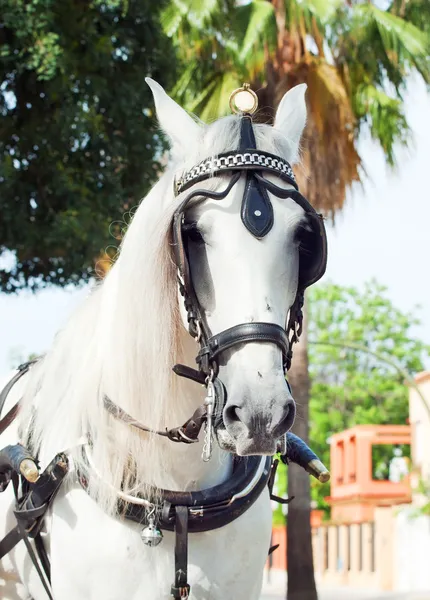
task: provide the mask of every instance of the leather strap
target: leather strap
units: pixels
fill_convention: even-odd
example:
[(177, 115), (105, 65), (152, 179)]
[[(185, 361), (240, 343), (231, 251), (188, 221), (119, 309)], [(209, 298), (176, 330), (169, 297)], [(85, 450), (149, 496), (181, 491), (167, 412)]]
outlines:
[[(205, 532), (225, 526), (238, 518), (250, 508), (260, 495), (267, 484), (270, 472), (271, 457), (253, 456), (235, 459), (231, 476), (223, 483), (213, 487), (193, 492), (181, 492), (165, 490), (154, 490), (148, 494), (148, 498), (159, 498), (160, 508), (158, 525), (162, 530), (174, 531), (176, 513), (175, 506), (187, 506), (189, 510), (188, 517), (188, 531), (192, 533)], [(126, 518), (141, 524), (146, 518), (146, 508), (141, 505), (130, 503), (120, 509)], [(82, 479), (81, 484), (86, 490), (86, 482)]]
[(24, 375), (28, 372), (32, 364), (33, 364), (40, 359), (36, 359), (24, 363), (18, 367), (18, 371), (11, 379), (6, 385), (3, 389), (0, 394), (0, 416), (7, 397), (9, 393), (17, 381)]
[(50, 587), (50, 583), (39, 562), (38, 558), (35, 553), (32, 547), (26, 531), (22, 523), (19, 520), (17, 525), (21, 538), (25, 544), (31, 560), (36, 570), (44, 588), (49, 600), (53, 600), (53, 598)]
[(175, 581), (171, 588), (171, 596), (177, 600), (185, 600), (189, 598), (190, 587), (187, 580), (188, 576), (187, 572), (188, 566), (188, 507), (184, 506), (175, 506)]
[[(18, 380), (29, 371), (30, 367), (40, 359), (38, 358), (22, 364), (16, 369), (18, 371), (6, 385), (0, 393), (0, 416), (9, 393)], [(3, 433), (16, 417), (19, 411), (19, 402), (17, 402), (0, 421), (0, 435)]]
[(14, 420), (16, 417), (19, 411), (19, 404), (18, 401), (0, 421), (0, 435), (5, 431)]
[(34, 539), (36, 550), (42, 566), (45, 573), (49, 582), (51, 582), (51, 567), (50, 562), (40, 531), (36, 535)]
[(252, 115), (248, 114), (244, 114), (241, 119), (240, 126), (240, 133), (239, 152), (254, 151), (256, 148), (256, 141), (254, 132), (253, 127), (252, 119)]
[(242, 154), (236, 151), (223, 153), (204, 160), (187, 172), (183, 173), (181, 177), (174, 182), (174, 191), (176, 196), (199, 182), (221, 175), (236, 172), (242, 173), (247, 171), (256, 172), (256, 171), (273, 173), (291, 185), (296, 189), (298, 189), (291, 166), (288, 162), (279, 156), (264, 151), (251, 149), (250, 151)]
[(104, 397), (104, 407), (114, 418), (121, 421), (130, 426), (145, 432), (167, 437), (170, 441), (186, 443), (188, 444), (197, 442), (199, 434), (203, 425), (206, 420), (206, 407), (202, 404), (196, 409), (191, 418), (186, 421), (182, 426), (170, 429), (163, 430), (155, 430), (145, 426), (135, 419), (124, 410), (113, 402), (106, 394)]
[(199, 364), (206, 356), (209, 361), (213, 361), (219, 354), (236, 345), (251, 342), (274, 343), (281, 349), (285, 360), (287, 358), (289, 349), (289, 343), (287, 334), (285, 329), (276, 324), (259, 322), (248, 323), (240, 324), (223, 331), (209, 338), (207, 345), (202, 347), (196, 360)]
[[(68, 470), (68, 464), (67, 457), (63, 454), (58, 454), (34, 484), (29, 484), (29, 491), (22, 501), (18, 501), (18, 474), (14, 468), (11, 476), (14, 486), (16, 501), (16, 507), (14, 513), (17, 523), (16, 527), (11, 530), (0, 543), (0, 559), (9, 552), (23, 539), (31, 560), (41, 581), (49, 600), (53, 600), (50, 584), (50, 565), (40, 532), (44, 516), (56, 495)], [(25, 449), (18, 445), (14, 447), (8, 447), (2, 451), (10, 455), (12, 459), (23, 452), (29, 454)], [(36, 553), (30, 541), (30, 537), (34, 538)], [(12, 460), (10, 465), (14, 465), (16, 461)]]
[(193, 380), (194, 381), (203, 385), (205, 383), (206, 377), (205, 373), (202, 372), (185, 365), (179, 364), (175, 364), (172, 369), (176, 375)]
[(21, 539), (21, 535), (17, 525), (0, 541), (0, 560), (12, 550), (18, 543)]
[(200, 405), (193, 414), (191, 418), (186, 421), (181, 427), (168, 430), (167, 436), (171, 441), (187, 443), (194, 443), (198, 441), (199, 434), (203, 425), (206, 420), (207, 410), (204, 405)]

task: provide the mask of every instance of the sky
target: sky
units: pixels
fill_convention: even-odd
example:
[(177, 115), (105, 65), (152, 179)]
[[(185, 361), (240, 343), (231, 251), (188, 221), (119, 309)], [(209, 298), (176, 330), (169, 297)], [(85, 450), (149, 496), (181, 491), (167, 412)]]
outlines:
[[(421, 81), (411, 80), (406, 97), (406, 113), (413, 132), (413, 139), (409, 148), (398, 151), (399, 162), (397, 171), (393, 172), (385, 165), (383, 155), (374, 143), (364, 137), (359, 146), (368, 176), (363, 188), (354, 190), (349, 196), (344, 210), (337, 216), (335, 226), (328, 225), (328, 267), (323, 281), (330, 281), (342, 285), (353, 285), (359, 288), (372, 278), (388, 287), (388, 296), (397, 307), (406, 312), (421, 304), (418, 315), (422, 323), (413, 333), (430, 344), (430, 194), (429, 190), (430, 168), (430, 97)], [(0, 378), (31, 353), (42, 353), (48, 349), (56, 332), (66, 321), (71, 312), (88, 293), (87, 287), (79, 289), (50, 289), (34, 294), (23, 292), (18, 296), (0, 295)]]

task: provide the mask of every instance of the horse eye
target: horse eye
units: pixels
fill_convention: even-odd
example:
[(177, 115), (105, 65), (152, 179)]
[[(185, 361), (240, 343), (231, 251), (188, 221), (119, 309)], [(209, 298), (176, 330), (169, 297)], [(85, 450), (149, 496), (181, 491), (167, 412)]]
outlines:
[(196, 221), (191, 223), (185, 223), (183, 226), (183, 232), (186, 236), (188, 240), (198, 244), (204, 244), (204, 240), (202, 235), (198, 227)]

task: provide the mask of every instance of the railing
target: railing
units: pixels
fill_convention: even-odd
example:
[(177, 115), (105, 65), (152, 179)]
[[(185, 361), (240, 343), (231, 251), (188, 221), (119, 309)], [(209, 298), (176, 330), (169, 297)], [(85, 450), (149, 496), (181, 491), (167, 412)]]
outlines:
[[(313, 554), (315, 575), (319, 582), (329, 585), (347, 585), (370, 588), (377, 587), (378, 583), (376, 579), (377, 560), (375, 526), (373, 522), (361, 523), (345, 525), (341, 524), (322, 524), (312, 529)], [(279, 548), (274, 553), (267, 564), (267, 569), (286, 570), (286, 527), (275, 527), (272, 534), (272, 545), (279, 544)]]
[(376, 550), (375, 527), (373, 522), (343, 525), (333, 524), (324, 524), (312, 530), (313, 543), (314, 565), (315, 573), (320, 582), (335, 585), (348, 585), (358, 587), (376, 587)]

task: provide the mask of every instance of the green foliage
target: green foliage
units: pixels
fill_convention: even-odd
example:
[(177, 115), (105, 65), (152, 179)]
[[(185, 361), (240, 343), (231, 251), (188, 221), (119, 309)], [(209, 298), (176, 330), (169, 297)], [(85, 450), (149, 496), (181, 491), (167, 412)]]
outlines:
[(163, 147), (152, 111), (152, 96), (143, 78), (149, 74), (167, 88), (172, 85), (175, 73), (175, 60), (171, 43), (161, 30), (159, 12), (164, 2), (154, 4), (148, 0), (96, 0), (85, 2), (72, 0), (0, 0), (0, 211), (0, 253), (7, 249), (15, 255), (16, 263), (10, 272), (0, 270), (0, 290), (10, 292), (25, 286), (36, 288), (46, 285), (85, 281), (94, 274), (94, 261), (113, 240), (109, 232), (109, 223), (122, 219), (123, 213), (138, 203), (159, 173), (160, 166), (153, 157), (161, 154)]
[[(346, 347), (347, 343), (358, 344), (389, 359), (411, 374), (424, 370), (424, 359), (430, 355), (430, 347), (415, 337), (413, 329), (419, 322), (416, 312), (404, 313), (396, 308), (387, 297), (385, 288), (371, 280), (365, 287), (364, 292), (332, 284), (317, 286), (310, 291), (309, 339), (310, 373), (312, 382), (310, 406), (310, 438), (312, 447), (325, 463), (329, 464), (330, 448), (328, 442), (331, 435), (358, 424), (406, 424), (408, 416), (408, 391), (403, 376), (389, 365), (370, 354)], [(322, 485), (312, 482), (313, 498), (318, 501), (319, 508), (325, 507), (323, 497), (329, 495), (329, 484)], [(329, 345), (334, 343), (340, 346)]]
[[(353, 133), (357, 139), (363, 125), (368, 125), (373, 138), (380, 143), (390, 165), (395, 163), (394, 147), (396, 143), (406, 144), (410, 134), (403, 110), (402, 91), (409, 74), (416, 71), (430, 83), (429, 43), (430, 3), (418, 0), (400, 4), (396, 1), (385, 9), (378, 8), (373, 2), (345, 2), (341, 0), (292, 0), (285, 3), (285, 9), (263, 0), (252, 0), (247, 3), (209, 0), (199, 3), (191, 1), (171, 0), (164, 14), (163, 24), (167, 34), (173, 38), (184, 67), (184, 80), (172, 90), (177, 98), (204, 119), (223, 115), (228, 109), (227, 83), (253, 81), (257, 87), (265, 90), (263, 98), (274, 104), (278, 99), (277, 87), (283, 87), (302, 81), (308, 83), (310, 95), (319, 93), (311, 84), (316, 67), (328, 73), (324, 65), (334, 68), (343, 87), (343, 94), (333, 98), (343, 114), (351, 110), (354, 116)], [(333, 127), (332, 99), (316, 97), (308, 103), (314, 112), (318, 109), (317, 121), (326, 120), (326, 128)], [(351, 126), (335, 134), (350, 136)]]
[[(430, 80), (430, 39), (423, 22), (410, 12), (404, 12), (400, 17), (391, 6), (386, 11), (370, 3), (358, 3), (352, 7), (343, 6), (338, 10), (328, 42), (336, 63), (343, 72), (345, 83), (350, 91), (353, 110), (356, 117), (356, 136), (360, 131), (363, 125), (368, 123), (372, 137), (381, 145), (390, 166), (395, 164), (394, 147), (396, 143), (406, 145), (410, 134), (403, 107), (403, 93), (409, 74), (416, 70), (428, 84)], [(426, 2), (415, 2), (415, 6), (420, 5), (422, 13), (430, 20), (430, 5)]]
[(430, 516), (430, 482), (420, 479), (416, 488), (414, 491), (424, 497), (424, 503), (420, 506), (414, 508), (412, 512), (412, 517), (426, 516)]

